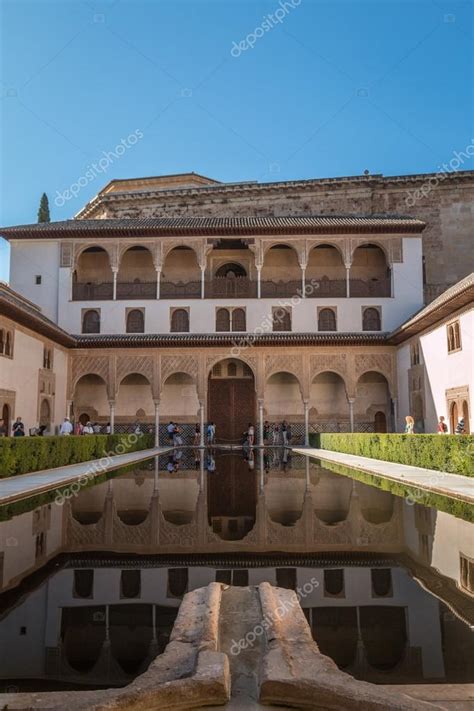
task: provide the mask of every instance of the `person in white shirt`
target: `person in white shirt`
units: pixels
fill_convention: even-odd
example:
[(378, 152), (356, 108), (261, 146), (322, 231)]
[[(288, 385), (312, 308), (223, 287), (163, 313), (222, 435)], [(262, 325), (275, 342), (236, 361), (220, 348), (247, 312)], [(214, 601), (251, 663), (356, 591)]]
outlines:
[(70, 435), (73, 431), (73, 426), (71, 422), (70, 421), (69, 417), (66, 417), (61, 425), (60, 430), (60, 435)]
[(89, 420), (86, 425), (83, 429), (82, 434), (85, 435), (94, 434), (94, 430), (91, 422)]

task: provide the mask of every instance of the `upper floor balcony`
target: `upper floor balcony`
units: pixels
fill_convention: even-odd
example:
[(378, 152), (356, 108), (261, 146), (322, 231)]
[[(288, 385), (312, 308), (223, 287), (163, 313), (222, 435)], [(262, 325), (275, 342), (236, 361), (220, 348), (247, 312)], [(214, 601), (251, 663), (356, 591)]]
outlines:
[(311, 249), (305, 262), (291, 243), (273, 245), (265, 252), (262, 262), (257, 260), (252, 250), (240, 240), (233, 240), (220, 246), (214, 245), (201, 255), (190, 246), (182, 245), (169, 249), (162, 264), (157, 265), (149, 248), (141, 245), (129, 246), (121, 255), (118, 266), (112, 267), (109, 253), (105, 248), (97, 246), (86, 247), (80, 254), (72, 274), (71, 296), (73, 301), (103, 300), (196, 299), (313, 298), (392, 297), (391, 269), (385, 252), (380, 245), (368, 243), (359, 246), (354, 250), (350, 263), (344, 260), (340, 248), (329, 244), (319, 244)]

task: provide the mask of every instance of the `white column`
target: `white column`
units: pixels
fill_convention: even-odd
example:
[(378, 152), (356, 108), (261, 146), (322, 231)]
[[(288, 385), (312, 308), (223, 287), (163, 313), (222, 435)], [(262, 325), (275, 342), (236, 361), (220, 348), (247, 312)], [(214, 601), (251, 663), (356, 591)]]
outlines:
[(159, 457), (157, 456), (155, 457), (154, 466), (154, 490), (156, 493), (159, 489)]
[(201, 401), (199, 406), (200, 422), (200, 447), (204, 447), (205, 445), (204, 420), (204, 402)]
[(302, 298), (306, 298), (306, 292), (305, 288), (306, 284), (305, 275), (306, 269), (306, 265), (301, 267), (302, 271)]
[(304, 403), (304, 444), (305, 446), (309, 446), (309, 402), (308, 400), (304, 400), (303, 405)]
[(393, 406), (394, 432), (398, 432), (398, 398), (394, 397), (392, 397)]
[(114, 269), (113, 272), (113, 300), (116, 300), (117, 290), (117, 270)]
[(346, 264), (346, 297), (349, 298), (350, 296), (350, 264), (348, 267)]
[(154, 403), (155, 407), (155, 447), (159, 447), (159, 415), (160, 401), (155, 399)]
[(305, 489), (307, 492), (310, 488), (310, 463), (309, 458), (307, 455), (305, 458)]
[(66, 400), (66, 415), (70, 420), (71, 418), (72, 404), (72, 400)]
[(259, 421), (259, 446), (264, 447), (264, 419), (263, 411), (264, 413), (264, 403), (263, 399), (258, 399)]
[(109, 401), (110, 415), (109, 413), (110, 427), (110, 431), (112, 435), (114, 432), (115, 409), (115, 401)]
[(206, 267), (205, 265), (201, 265), (201, 299), (205, 299), (205, 273)]
[(264, 493), (264, 482), (265, 484), (264, 475), (264, 452), (262, 448), (259, 452), (259, 493), (262, 494)]
[(257, 271), (257, 298), (261, 299), (261, 275), (262, 265), (261, 267), (260, 265), (256, 267)]
[(160, 299), (160, 292), (161, 272), (161, 267), (160, 269), (156, 269), (157, 279), (156, 294), (156, 298), (159, 299)]
[(350, 425), (350, 431), (354, 433), (354, 406), (355, 398), (348, 398), (349, 409)]
[(72, 302), (73, 298), (73, 294), (74, 274), (74, 270), (75, 269), (71, 268), (70, 273), (69, 292), (69, 298)]

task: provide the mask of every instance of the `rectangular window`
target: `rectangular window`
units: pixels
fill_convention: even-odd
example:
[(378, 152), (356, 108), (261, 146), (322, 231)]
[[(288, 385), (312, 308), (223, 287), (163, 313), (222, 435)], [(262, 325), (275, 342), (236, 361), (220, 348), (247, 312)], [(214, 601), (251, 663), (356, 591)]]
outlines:
[(41, 285), (42, 281), (42, 276), (40, 275), (36, 275), (35, 278), (35, 284), (37, 285)]
[(291, 310), (281, 307), (273, 307), (272, 312), (273, 332), (284, 332), (291, 331)]
[(93, 597), (94, 570), (90, 569), (76, 569), (74, 572), (73, 593), (73, 597), (78, 598), (89, 599)]
[(297, 572), (296, 568), (276, 568), (276, 583), (277, 587), (281, 587), (287, 589), (296, 590), (297, 582)]
[(462, 349), (461, 339), (460, 324), (459, 319), (447, 325), (447, 343), (448, 353), (456, 352)]
[(324, 572), (324, 597), (345, 597), (344, 586), (344, 569), (326, 569)]
[(461, 554), (460, 557), (460, 583), (462, 588), (466, 589), (469, 593), (474, 594), (474, 561)]
[(187, 591), (188, 587), (188, 568), (170, 568), (168, 571), (168, 582), (167, 597), (182, 598)]
[(127, 599), (140, 597), (141, 585), (141, 571), (138, 569), (134, 569), (130, 570), (121, 570), (120, 592), (120, 596)]

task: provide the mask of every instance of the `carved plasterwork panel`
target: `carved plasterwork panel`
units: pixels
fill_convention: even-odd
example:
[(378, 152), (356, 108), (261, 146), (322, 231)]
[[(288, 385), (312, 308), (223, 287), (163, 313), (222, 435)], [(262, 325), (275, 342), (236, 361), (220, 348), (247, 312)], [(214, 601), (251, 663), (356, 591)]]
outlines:
[(71, 267), (73, 262), (73, 242), (61, 242), (60, 251), (60, 267)]
[(312, 382), (317, 375), (323, 372), (330, 371), (334, 372), (340, 375), (345, 382), (347, 387), (350, 380), (350, 368), (349, 357), (347, 353), (340, 353), (342, 354), (318, 355), (312, 355), (310, 361), (310, 378)]
[[(252, 370), (254, 374), (255, 379), (257, 379), (257, 358), (254, 356), (250, 356), (239, 352), (239, 355), (234, 357), (236, 360), (240, 360), (248, 365)], [(206, 369), (207, 375), (211, 371), (214, 365), (218, 362), (230, 358), (234, 358), (231, 352), (228, 354), (223, 354), (211, 356), (208, 356), (206, 360)]]
[(198, 357), (191, 355), (166, 355), (161, 357), (161, 381), (162, 387), (170, 375), (181, 372), (185, 373), (197, 380), (199, 366)]
[(108, 391), (110, 391), (110, 361), (108, 356), (80, 355), (72, 358), (71, 373), (72, 371), (72, 390), (81, 376), (92, 374), (100, 376), (106, 383)]
[(292, 355), (267, 355), (265, 358), (265, 379), (267, 380), (273, 374), (279, 372), (287, 372), (293, 374), (298, 380), (301, 387), (303, 378), (303, 356), (298, 354)]
[(356, 382), (362, 374), (371, 371), (379, 372), (386, 377), (388, 382), (391, 393), (393, 396), (395, 394), (394, 383), (394, 367), (393, 358), (390, 353), (367, 353), (363, 354), (357, 354), (355, 357), (354, 369), (355, 381)]
[(125, 355), (123, 356), (118, 356), (116, 366), (116, 378), (117, 386), (119, 387), (121, 381), (128, 375), (134, 373), (142, 374), (153, 386), (153, 356), (135, 355)]

